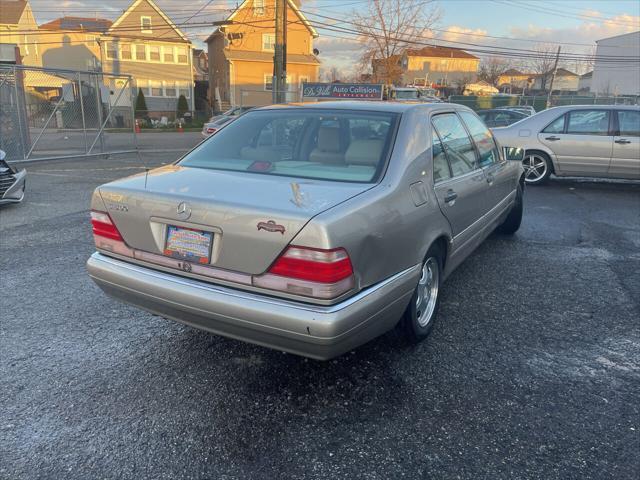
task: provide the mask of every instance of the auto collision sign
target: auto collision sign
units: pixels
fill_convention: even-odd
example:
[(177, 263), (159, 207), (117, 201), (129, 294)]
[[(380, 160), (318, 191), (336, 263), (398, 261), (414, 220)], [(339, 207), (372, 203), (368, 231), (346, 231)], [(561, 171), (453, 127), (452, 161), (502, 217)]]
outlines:
[(383, 96), (383, 84), (358, 84), (336, 83), (303, 83), (303, 98), (339, 98), (350, 99), (373, 100), (381, 100)]

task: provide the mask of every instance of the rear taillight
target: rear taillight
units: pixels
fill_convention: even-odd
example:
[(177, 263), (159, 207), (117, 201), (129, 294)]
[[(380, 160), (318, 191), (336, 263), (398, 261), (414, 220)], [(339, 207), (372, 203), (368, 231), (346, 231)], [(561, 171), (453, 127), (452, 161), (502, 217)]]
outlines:
[(208, 127), (206, 130), (207, 134), (212, 134), (216, 132), (218, 130), (215, 128)]
[(125, 243), (120, 233), (107, 212), (91, 211), (91, 220), (95, 244), (97, 248), (119, 254), (133, 257), (133, 252)]
[(107, 213), (96, 211), (91, 211), (91, 220), (94, 236), (99, 236), (115, 240), (123, 241), (122, 237)]
[(253, 282), (256, 286), (322, 299), (329, 299), (334, 298), (352, 289), (355, 285), (352, 265), (347, 252), (342, 248), (327, 250), (295, 246), (290, 246), (285, 251), (275, 262), (266, 274), (254, 277)]

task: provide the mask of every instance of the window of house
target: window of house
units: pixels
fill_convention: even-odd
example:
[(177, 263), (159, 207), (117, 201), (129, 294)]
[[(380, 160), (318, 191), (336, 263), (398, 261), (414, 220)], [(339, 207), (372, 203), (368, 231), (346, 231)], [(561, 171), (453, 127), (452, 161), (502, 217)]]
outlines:
[(152, 61), (160, 61), (161, 58), (160, 53), (160, 46), (154, 45), (149, 45), (149, 59)]
[(442, 145), (449, 162), (453, 176), (460, 176), (472, 171), (476, 168), (476, 156), (474, 147), (462, 123), (457, 115), (453, 113), (447, 113), (434, 116), (432, 122), (442, 142)]
[(270, 74), (264, 74), (264, 89), (265, 91), (269, 91), (273, 90), (273, 76)]
[(132, 55), (131, 46), (130, 44), (121, 44), (120, 47), (120, 55), (122, 60), (130, 60), (132, 59)]
[(188, 53), (187, 48), (183, 47), (178, 47), (177, 50), (177, 59), (178, 63), (185, 64), (189, 63), (188, 62)]
[(175, 57), (173, 47), (165, 47), (163, 48), (164, 62), (169, 63), (174, 63), (175, 61)]
[(141, 27), (141, 31), (144, 33), (152, 33), (152, 22), (151, 17), (147, 16), (141, 16), (140, 19)]
[(183, 95), (186, 97), (184, 98), (190, 98), (190, 94), (191, 90), (190, 86), (188, 82), (179, 83), (178, 96)]
[(149, 81), (150, 91), (150, 96), (159, 97), (163, 96), (163, 91), (162, 82), (160, 81), (151, 80)]
[(109, 59), (116, 59), (117, 57), (117, 45), (113, 42), (107, 42), (106, 45), (106, 57)]
[(138, 91), (138, 90), (142, 90), (143, 94), (147, 96), (149, 95), (148, 85), (148, 81), (145, 79), (136, 79), (135, 82), (135, 88), (136, 86), (135, 93), (137, 97)]
[(262, 37), (262, 44), (263, 42), (262, 50), (265, 51), (274, 51), (275, 47), (276, 38), (275, 34), (267, 33), (269, 34), (263, 34)]
[(135, 55), (136, 60), (142, 61), (146, 61), (146, 45), (142, 44), (136, 44), (135, 47)]
[(265, 7), (265, 0), (254, 0), (254, 15), (258, 16), (259, 15), (264, 15)]
[(177, 90), (176, 87), (176, 82), (174, 81), (165, 81), (165, 96), (170, 97), (176, 97)]

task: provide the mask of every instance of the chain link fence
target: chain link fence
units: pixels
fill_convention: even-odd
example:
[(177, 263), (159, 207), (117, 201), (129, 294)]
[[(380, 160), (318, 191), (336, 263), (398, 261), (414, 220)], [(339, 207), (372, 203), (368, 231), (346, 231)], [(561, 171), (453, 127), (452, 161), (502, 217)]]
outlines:
[[(238, 107), (257, 106), (261, 106), (273, 104), (273, 90), (255, 89), (249, 89), (243, 88), (239, 90), (240, 94), (236, 104)], [(302, 100), (301, 92), (298, 89), (292, 88), (277, 92), (282, 93), (285, 99), (284, 103), (299, 102), (303, 101)]]
[[(452, 103), (456, 103), (464, 105), (476, 110), (510, 106), (533, 106), (537, 112), (547, 108), (547, 95), (527, 96), (509, 96), (505, 95), (485, 96), (472, 96), (454, 95), (449, 97), (448, 101)], [(580, 105), (639, 105), (639, 97), (635, 96), (600, 97), (590, 96), (568, 95), (555, 95), (551, 97), (551, 106)]]
[(74, 157), (132, 152), (136, 150), (137, 141), (134, 128), (134, 90), (131, 76), (97, 72), (86, 72), (10, 65), (0, 65), (0, 148), (6, 152), (8, 160), (17, 161)]

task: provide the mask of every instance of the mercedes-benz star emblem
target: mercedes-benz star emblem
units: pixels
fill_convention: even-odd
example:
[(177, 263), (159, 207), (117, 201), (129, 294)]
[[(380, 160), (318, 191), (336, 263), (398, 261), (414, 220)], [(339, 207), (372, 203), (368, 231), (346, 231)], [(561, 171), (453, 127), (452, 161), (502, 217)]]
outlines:
[(183, 202), (179, 203), (176, 210), (179, 218), (183, 220), (185, 220), (189, 218), (191, 214), (191, 208), (186, 202)]

